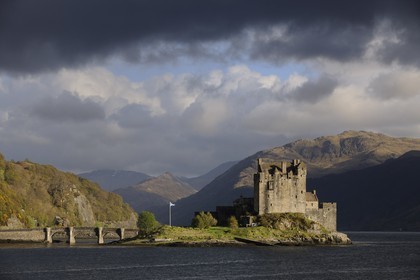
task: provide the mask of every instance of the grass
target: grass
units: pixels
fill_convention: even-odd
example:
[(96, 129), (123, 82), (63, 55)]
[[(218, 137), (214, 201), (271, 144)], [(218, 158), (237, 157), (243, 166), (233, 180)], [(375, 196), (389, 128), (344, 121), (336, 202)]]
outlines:
[[(260, 226), (258, 227), (251, 227), (234, 229), (226, 227), (212, 227), (205, 229), (192, 228), (190, 227), (163, 226), (161, 232), (155, 236), (155, 240), (159, 240), (158, 244), (175, 243), (179, 242), (184, 243), (209, 243), (214, 242), (227, 243), (234, 242), (236, 237), (260, 241), (284, 240), (298, 238), (308, 238), (320, 236), (320, 234), (311, 233), (306, 231), (302, 231), (297, 229), (289, 230), (279, 230)], [(142, 239), (135, 239), (127, 242), (124, 244), (141, 244), (150, 243), (150, 241)]]

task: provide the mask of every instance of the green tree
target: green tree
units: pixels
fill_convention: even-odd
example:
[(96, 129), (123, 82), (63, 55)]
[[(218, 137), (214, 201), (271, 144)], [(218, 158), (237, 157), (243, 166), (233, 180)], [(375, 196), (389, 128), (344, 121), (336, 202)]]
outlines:
[(139, 236), (142, 237), (150, 237), (159, 232), (159, 231), (161, 227), (160, 223), (156, 220), (154, 214), (148, 211), (144, 211), (139, 214), (137, 225), (139, 229)]
[(237, 229), (239, 226), (238, 221), (235, 216), (230, 216), (228, 220), (228, 226), (233, 229)]
[(217, 224), (217, 220), (208, 212), (205, 213), (202, 211), (194, 217), (192, 221), (192, 226), (196, 228), (202, 228), (200, 229), (207, 228), (208, 228)]

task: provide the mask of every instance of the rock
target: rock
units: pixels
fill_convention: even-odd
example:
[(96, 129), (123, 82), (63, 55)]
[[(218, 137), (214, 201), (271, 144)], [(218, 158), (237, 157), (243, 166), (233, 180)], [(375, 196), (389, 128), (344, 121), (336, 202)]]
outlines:
[(341, 244), (345, 245), (348, 244), (352, 244), (352, 242), (345, 233), (335, 232), (331, 234), (332, 239), (335, 244)]
[(58, 226), (67, 227), (69, 226), (69, 220), (67, 218), (63, 218), (59, 216), (55, 216), (54, 221), (54, 225)]

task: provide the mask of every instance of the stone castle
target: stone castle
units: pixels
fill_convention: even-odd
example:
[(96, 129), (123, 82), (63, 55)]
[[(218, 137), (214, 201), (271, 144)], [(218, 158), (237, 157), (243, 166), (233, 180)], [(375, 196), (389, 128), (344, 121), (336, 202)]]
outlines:
[(284, 161), (274, 161), (267, 159), (258, 159), (257, 166), (257, 172), (254, 176), (254, 198), (248, 198), (241, 197), (233, 202), (233, 206), (217, 206), (215, 212), (212, 212), (213, 216), (218, 220), (220, 224), (226, 224), (229, 217), (234, 216), (239, 220), (242, 225), (252, 225), (256, 216), (271, 213), (302, 213), (308, 218), (324, 226), (327, 230), (336, 231), (337, 203), (319, 203), (316, 191), (310, 192), (306, 192), (306, 181), (307, 169), (305, 164), (299, 160), (294, 160), (290, 162)]
[(282, 161), (278, 162), (262, 159), (258, 159), (257, 173), (254, 176), (254, 208), (255, 214), (260, 215), (268, 213), (301, 213), (305, 214), (307, 218), (319, 223), (329, 230), (336, 231), (336, 227), (337, 203), (319, 203), (316, 191), (310, 192), (306, 192), (306, 181), (307, 169), (305, 164), (299, 160), (293, 160), (292, 162)]

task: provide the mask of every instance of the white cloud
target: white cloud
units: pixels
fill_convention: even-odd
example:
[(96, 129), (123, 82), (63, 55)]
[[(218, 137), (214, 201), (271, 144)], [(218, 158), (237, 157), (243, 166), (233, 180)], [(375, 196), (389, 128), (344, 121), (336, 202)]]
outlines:
[[(18, 159), (29, 158), (35, 161), (54, 164), (63, 169), (81, 171), (100, 168), (132, 169), (154, 174), (168, 170), (180, 174), (201, 174), (223, 161), (239, 159), (261, 149), (281, 145), (292, 139), (310, 135), (315, 136), (340, 132), (349, 129), (362, 129), (380, 131), (393, 135), (420, 136), (420, 114), (418, 108), (420, 97), (415, 89), (419, 88), (420, 72), (416, 69), (406, 69), (398, 66), (382, 67), (374, 63), (351, 63), (340, 65), (324, 60), (311, 64), (321, 74), (315, 78), (303, 73), (294, 73), (282, 79), (275, 74), (265, 75), (252, 70), (244, 65), (238, 65), (225, 70), (219, 69), (201, 75), (192, 73), (159, 76), (140, 82), (134, 82), (125, 77), (115, 75), (106, 69), (97, 67), (15, 78), (0, 76), (1, 91), (0, 118), (0, 145), (3, 153), (10, 158)], [(334, 77), (330, 81), (322, 77)], [(37, 117), (31, 117), (34, 112)]]

